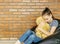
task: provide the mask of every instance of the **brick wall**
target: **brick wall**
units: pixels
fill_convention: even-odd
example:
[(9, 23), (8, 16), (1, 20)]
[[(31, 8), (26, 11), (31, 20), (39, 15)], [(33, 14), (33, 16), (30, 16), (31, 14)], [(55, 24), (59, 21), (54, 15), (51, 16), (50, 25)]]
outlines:
[(49, 7), (53, 13), (53, 14), (56, 18), (60, 19), (59, 16), (60, 18), (60, 0), (0, 0), (0, 38), (4, 38), (2, 37), (7, 38), (15, 38), (13, 37), (17, 38), (15, 37), (20, 37), (24, 32), (25, 31), (28, 29), (29, 29), (36, 25), (35, 23), (35, 19), (39, 16), (40, 16), (42, 11), (45, 7)]

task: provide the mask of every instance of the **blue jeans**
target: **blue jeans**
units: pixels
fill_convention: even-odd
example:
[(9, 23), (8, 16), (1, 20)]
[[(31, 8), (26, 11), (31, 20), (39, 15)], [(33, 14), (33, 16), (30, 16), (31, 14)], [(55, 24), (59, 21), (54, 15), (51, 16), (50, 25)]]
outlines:
[(29, 30), (27, 31), (21, 36), (19, 40), (21, 41), (19, 42), (24, 42), (24, 44), (31, 44), (33, 42), (37, 42), (43, 39), (40, 39), (42, 38), (37, 37), (33, 31)]

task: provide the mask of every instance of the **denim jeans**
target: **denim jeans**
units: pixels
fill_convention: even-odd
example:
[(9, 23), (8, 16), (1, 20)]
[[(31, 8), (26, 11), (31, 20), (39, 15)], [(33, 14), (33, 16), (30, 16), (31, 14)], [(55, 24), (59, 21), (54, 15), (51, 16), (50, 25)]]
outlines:
[(29, 30), (27, 31), (21, 36), (19, 40), (20, 42), (24, 42), (24, 44), (31, 44), (33, 42), (37, 42), (43, 39), (40, 39), (42, 38), (37, 37), (33, 31)]

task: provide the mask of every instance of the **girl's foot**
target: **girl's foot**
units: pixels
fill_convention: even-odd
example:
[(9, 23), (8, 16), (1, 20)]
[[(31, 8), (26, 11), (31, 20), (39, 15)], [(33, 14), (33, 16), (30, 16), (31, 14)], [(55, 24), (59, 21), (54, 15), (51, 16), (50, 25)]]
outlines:
[(15, 44), (22, 44), (18, 39)]

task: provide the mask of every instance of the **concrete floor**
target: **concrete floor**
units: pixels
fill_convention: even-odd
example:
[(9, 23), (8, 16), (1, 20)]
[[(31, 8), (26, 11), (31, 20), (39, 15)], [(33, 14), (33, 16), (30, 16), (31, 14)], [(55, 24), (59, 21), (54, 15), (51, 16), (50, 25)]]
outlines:
[(0, 39), (0, 44), (14, 44), (16, 41), (16, 39), (9, 39), (11, 40), (5, 39)]
[(1, 42), (0, 40), (0, 44), (14, 44), (15, 42), (16, 41), (8, 40), (2, 40)]

